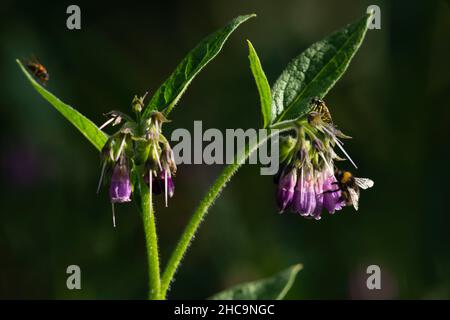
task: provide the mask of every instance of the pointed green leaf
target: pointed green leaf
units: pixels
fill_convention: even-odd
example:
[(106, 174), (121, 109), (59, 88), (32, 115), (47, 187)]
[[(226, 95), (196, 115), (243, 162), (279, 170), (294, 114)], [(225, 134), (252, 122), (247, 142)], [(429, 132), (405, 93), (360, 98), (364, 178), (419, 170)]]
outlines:
[(293, 285), (297, 274), (302, 268), (302, 264), (297, 264), (269, 278), (252, 282), (241, 284), (221, 292), (209, 298), (213, 300), (282, 300)]
[(317, 96), (323, 98), (343, 74), (346, 70), (355, 53), (359, 48), (363, 40), (367, 30), (371, 15), (367, 14), (360, 20), (332, 34), (323, 40), (315, 43), (289, 63), (272, 88), (272, 112), (276, 117), (275, 122), (294, 119), (307, 112), (312, 97)]
[(144, 116), (148, 116), (151, 111), (155, 110), (164, 111), (165, 115), (168, 115), (184, 93), (190, 83), (199, 72), (214, 58), (215, 58), (232, 32), (241, 24), (250, 18), (256, 16), (254, 13), (249, 15), (239, 16), (231, 21), (226, 26), (210, 35), (200, 42), (181, 62), (170, 76), (155, 93), (144, 110)]
[(272, 114), (271, 105), (272, 103), (270, 86), (261, 65), (260, 60), (253, 46), (249, 40), (247, 40), (249, 49), (249, 54), (250, 66), (259, 94), (260, 98), (261, 110), (263, 117), (263, 124), (264, 128), (265, 128), (272, 123)]
[(100, 152), (108, 138), (108, 135), (102, 131), (90, 120), (84, 116), (76, 110), (70, 106), (64, 103), (51, 93), (39, 84), (33, 77), (25, 68), (18, 58), (16, 61), (28, 79), (39, 94), (51, 104), (68, 120), (97, 148)]

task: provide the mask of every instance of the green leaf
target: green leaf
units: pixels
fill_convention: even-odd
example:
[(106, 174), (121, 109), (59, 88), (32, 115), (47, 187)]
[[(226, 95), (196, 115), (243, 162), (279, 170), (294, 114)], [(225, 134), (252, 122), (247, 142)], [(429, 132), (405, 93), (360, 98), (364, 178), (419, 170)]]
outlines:
[(303, 268), (301, 264), (297, 264), (269, 278), (252, 282), (241, 284), (221, 292), (209, 298), (213, 300), (282, 300), (290, 289), (294, 283), (297, 273)]
[(163, 111), (166, 116), (168, 115), (184, 93), (190, 83), (199, 72), (214, 58), (215, 58), (232, 32), (241, 24), (250, 18), (256, 16), (254, 13), (249, 15), (239, 16), (231, 21), (226, 26), (210, 35), (200, 42), (181, 62), (170, 76), (155, 93), (144, 110), (144, 116), (148, 116), (152, 110), (156, 110)]
[(359, 48), (363, 40), (367, 30), (371, 15), (367, 14), (361, 19), (332, 34), (323, 40), (315, 43), (289, 63), (272, 88), (272, 112), (276, 117), (275, 122), (294, 119), (309, 111), (310, 102), (311, 98), (317, 96), (323, 98), (343, 74), (346, 70), (355, 53)]
[(28, 79), (39, 94), (51, 104), (68, 120), (97, 148), (100, 152), (108, 138), (108, 135), (102, 131), (90, 120), (84, 116), (76, 110), (70, 106), (64, 103), (51, 93), (41, 86), (25, 68), (20, 60), (16, 59), (16, 61)]
[(260, 98), (261, 110), (263, 117), (263, 124), (265, 128), (272, 123), (271, 97), (271, 93), (270, 86), (261, 65), (260, 60), (253, 46), (249, 40), (247, 40), (249, 49), (249, 53), (250, 67), (253, 74)]

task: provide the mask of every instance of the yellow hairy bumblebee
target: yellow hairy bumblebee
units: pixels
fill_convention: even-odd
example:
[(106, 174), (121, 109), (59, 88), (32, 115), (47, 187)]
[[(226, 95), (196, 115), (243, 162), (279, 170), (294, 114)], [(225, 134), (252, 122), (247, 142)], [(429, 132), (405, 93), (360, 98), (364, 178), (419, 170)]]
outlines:
[(337, 181), (336, 183), (341, 191), (343, 200), (345, 201), (346, 205), (352, 205), (358, 211), (358, 205), (360, 193), (360, 189), (367, 189), (373, 187), (374, 183), (371, 179), (355, 177), (351, 172), (337, 169), (335, 172), (335, 174)]

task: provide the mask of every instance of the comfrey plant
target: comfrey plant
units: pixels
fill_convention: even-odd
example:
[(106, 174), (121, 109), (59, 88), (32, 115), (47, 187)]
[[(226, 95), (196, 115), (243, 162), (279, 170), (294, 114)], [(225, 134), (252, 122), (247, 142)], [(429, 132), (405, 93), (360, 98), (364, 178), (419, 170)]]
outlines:
[(358, 211), (359, 188), (365, 189), (373, 186), (373, 180), (355, 177), (348, 171), (344, 172), (338, 169), (334, 170), (334, 160), (344, 160), (334, 152), (334, 146), (338, 147), (356, 169), (356, 165), (344, 149), (342, 143), (338, 138), (350, 138), (345, 135), (333, 124), (330, 112), (324, 101), (314, 97), (311, 102), (311, 111), (291, 123), (295, 132), (295, 139), (290, 136), (283, 142), (292, 147), (285, 149), (281, 159), (284, 163), (275, 179), (278, 184), (277, 195), (277, 202), (280, 213), (291, 206), (293, 211), (305, 217), (311, 217), (317, 220), (321, 219), (321, 214), (324, 208), (331, 214), (347, 205), (352, 205)]
[[(248, 40), (250, 65), (260, 96), (263, 126), (269, 133), (266, 138), (245, 147), (245, 152), (238, 152), (235, 163), (227, 165), (201, 201), (194, 212), (171, 255), (163, 272), (160, 272), (158, 241), (153, 204), (153, 194), (163, 193), (166, 206), (170, 197), (174, 196), (174, 177), (177, 169), (171, 147), (163, 132), (163, 126), (172, 110), (196, 75), (217, 55), (232, 32), (241, 24), (255, 15), (239, 16), (224, 27), (204, 39), (185, 57), (170, 76), (145, 104), (146, 96), (134, 97), (131, 104), (134, 117), (118, 111), (107, 112), (108, 120), (100, 127), (60, 100), (38, 83), (18, 59), (18, 64), (38, 93), (51, 104), (87, 138), (101, 154), (102, 166), (98, 188), (106, 183), (113, 208), (113, 223), (115, 227), (114, 205), (135, 200), (138, 204), (143, 223), (147, 249), (149, 299), (165, 299), (174, 276), (202, 221), (222, 190), (248, 157), (271, 138), (280, 134), (280, 170), (277, 176), (277, 201), (280, 212), (290, 209), (304, 216), (318, 219), (324, 209), (332, 213), (347, 205), (358, 207), (359, 187), (366, 188), (372, 186), (371, 180), (354, 177), (350, 172), (335, 169), (335, 162), (342, 159), (334, 152), (336, 145), (349, 160), (353, 162), (342, 147), (341, 139), (346, 137), (333, 123), (328, 109), (322, 100), (313, 97), (324, 97), (346, 70), (350, 62), (363, 40), (372, 16), (370, 12), (362, 18), (309, 47), (289, 64), (271, 89), (253, 45)], [(282, 299), (288, 291), (302, 266), (297, 264), (269, 278), (236, 286), (212, 296), (211, 299)], [(109, 136), (101, 130), (109, 125), (121, 127)]]
[(152, 194), (159, 194), (164, 191), (166, 208), (168, 204), (168, 197), (172, 197), (174, 193), (174, 185), (173, 178), (177, 169), (173, 153), (169, 143), (162, 133), (162, 124), (168, 121), (160, 111), (152, 111), (148, 117), (143, 118), (141, 114), (144, 104), (145, 95), (139, 98), (135, 96), (132, 102), (132, 108), (136, 115), (136, 119), (117, 111), (113, 111), (107, 114), (110, 118), (99, 128), (101, 129), (109, 124), (116, 125), (125, 120), (121, 128), (108, 139), (101, 151), (103, 165), (97, 192), (99, 191), (105, 172), (112, 171), (109, 188), (109, 194), (113, 208), (113, 223), (115, 227), (114, 203), (130, 202), (133, 189), (133, 185), (130, 170), (136, 173), (135, 182), (143, 179), (149, 190), (150, 203), (152, 203)]

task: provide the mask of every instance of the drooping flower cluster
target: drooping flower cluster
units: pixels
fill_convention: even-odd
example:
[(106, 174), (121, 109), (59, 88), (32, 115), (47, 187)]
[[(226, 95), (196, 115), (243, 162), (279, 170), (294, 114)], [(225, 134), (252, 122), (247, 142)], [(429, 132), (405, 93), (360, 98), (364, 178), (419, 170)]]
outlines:
[(329, 213), (333, 213), (337, 210), (341, 210), (345, 206), (345, 202), (342, 197), (338, 184), (333, 171), (328, 168), (318, 169), (314, 169), (311, 164), (303, 164), (300, 168), (292, 167), (284, 168), (279, 179), (277, 194), (277, 202), (280, 212), (290, 208), (301, 215), (306, 217), (310, 216), (316, 219), (320, 219), (323, 209), (326, 209)]
[(149, 146), (149, 156), (145, 164), (146, 170), (144, 177), (144, 179), (153, 194), (157, 195), (163, 193), (164, 191), (166, 207), (168, 202), (168, 197), (173, 197), (175, 185), (174, 187), (173, 177), (177, 169), (172, 149), (167, 141), (161, 133), (161, 124), (166, 121), (160, 113), (155, 113), (152, 117), (154, 126), (150, 128), (149, 135), (153, 137)]
[(173, 152), (168, 141), (162, 133), (162, 124), (168, 121), (162, 113), (155, 111), (146, 119), (141, 119), (141, 113), (145, 96), (139, 98), (135, 96), (132, 103), (132, 107), (136, 114), (137, 121), (125, 114), (114, 110), (106, 115), (110, 118), (100, 128), (110, 125), (114, 126), (124, 122), (120, 129), (109, 138), (102, 150), (102, 170), (97, 192), (100, 188), (105, 175), (110, 176), (109, 193), (110, 199), (113, 206), (113, 223), (115, 227), (114, 203), (122, 203), (131, 201), (134, 185), (143, 181), (149, 188), (150, 194), (159, 194), (164, 192), (166, 207), (168, 202), (168, 198), (173, 196), (175, 188), (173, 178), (177, 170)]
[(285, 152), (280, 153), (281, 166), (275, 181), (278, 185), (276, 197), (277, 203), (280, 213), (289, 209), (303, 216), (319, 220), (324, 209), (331, 214), (347, 205), (353, 205), (357, 210), (357, 203), (359, 195), (359, 188), (355, 183), (355, 179), (365, 180), (372, 183), (368, 187), (372, 187), (373, 183), (370, 179), (353, 178), (349, 173), (349, 178), (344, 182), (338, 174), (339, 170), (335, 169), (335, 160), (344, 160), (335, 153), (334, 149), (335, 145), (343, 152), (348, 160), (357, 168), (352, 160), (345, 151), (339, 138), (350, 138), (337, 129), (331, 120), (331, 116), (323, 101), (316, 98), (311, 102), (315, 104), (319, 103), (323, 104), (322, 109), (312, 108), (311, 112), (295, 122), (295, 138), (289, 137), (282, 140), (287, 147)]

